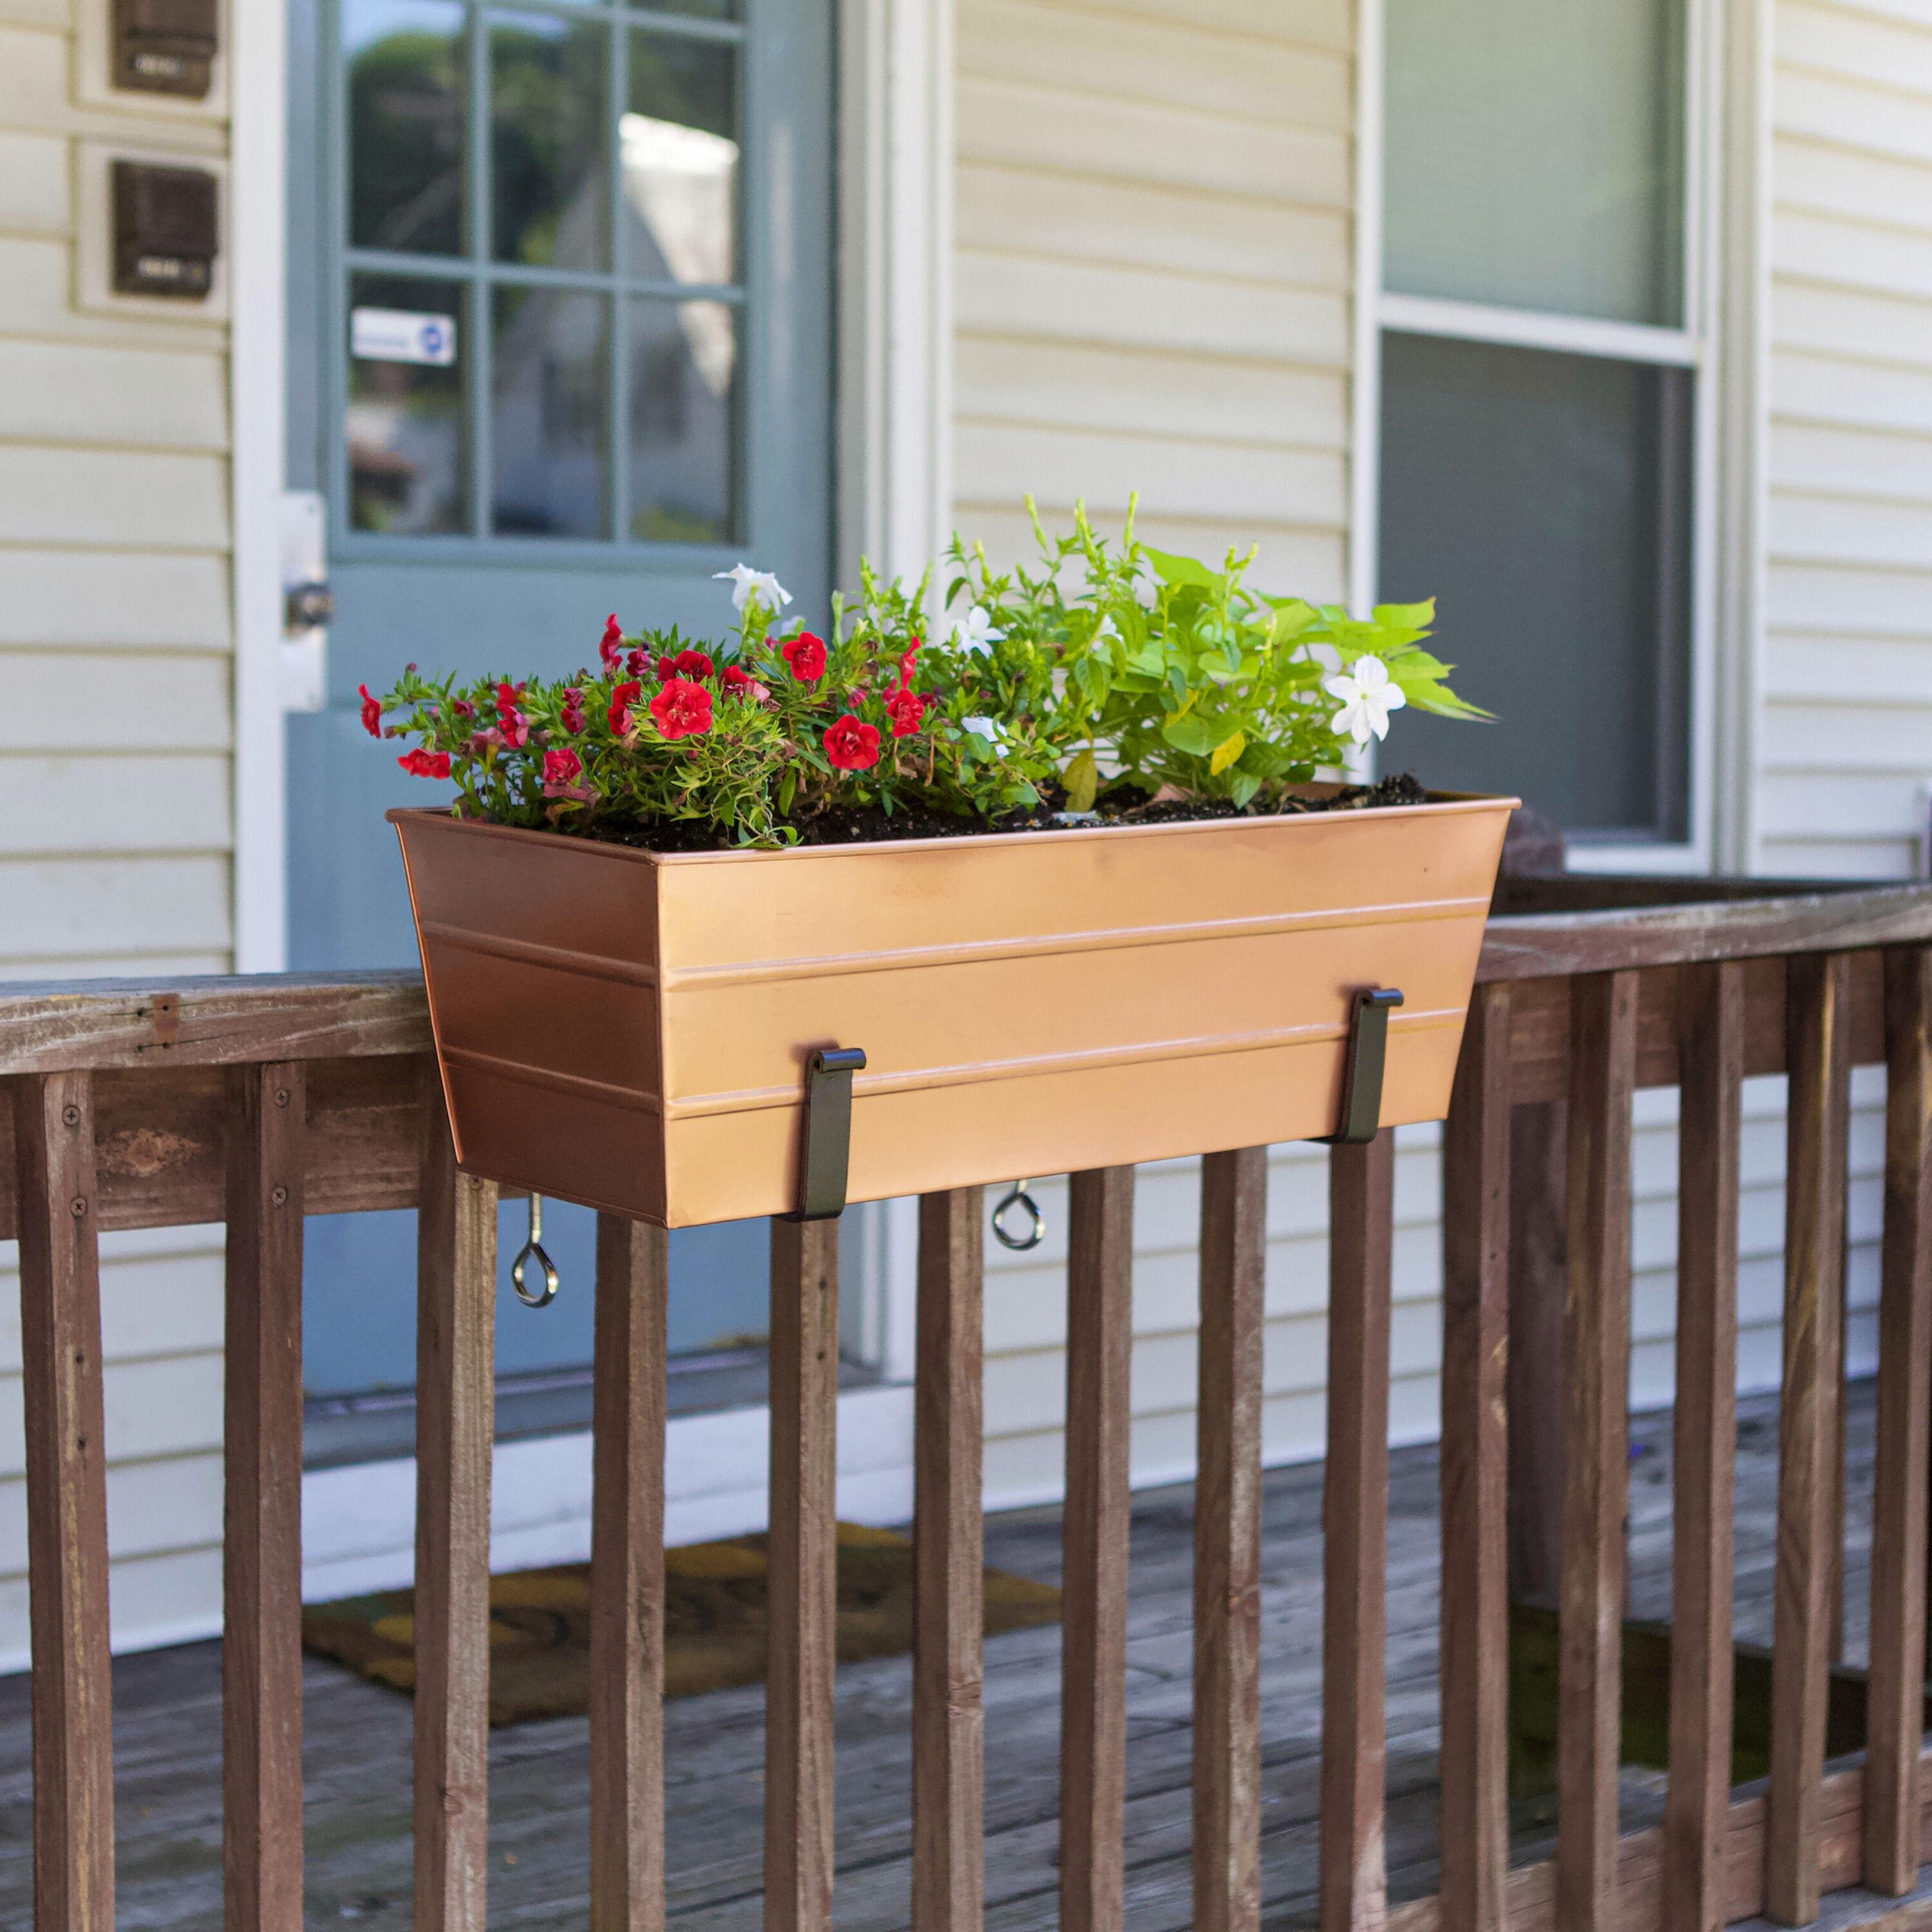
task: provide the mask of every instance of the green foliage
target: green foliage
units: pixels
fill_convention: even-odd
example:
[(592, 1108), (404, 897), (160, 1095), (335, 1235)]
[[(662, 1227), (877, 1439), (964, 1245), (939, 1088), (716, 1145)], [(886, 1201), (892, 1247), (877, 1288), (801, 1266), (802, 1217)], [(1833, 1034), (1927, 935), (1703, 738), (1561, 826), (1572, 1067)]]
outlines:
[(865, 565), (856, 603), (834, 597), (829, 638), (776, 625), (776, 610), (755, 590), (745, 602), (738, 638), (706, 652), (672, 631), (605, 638), (602, 669), (555, 683), (482, 680), (462, 688), (409, 670), (387, 698), (364, 703), (370, 729), (418, 740), (404, 766), (456, 782), (460, 812), (507, 824), (585, 830), (593, 822), (699, 820), (745, 844), (788, 843), (799, 824), (830, 808), (920, 808), (990, 819), (1052, 803), (1082, 812), (1123, 788), (1247, 805), (1346, 764), (1351, 747), (1329, 680), (1345, 673), (1372, 683), (1388, 673), (1378, 718), (1404, 704), (1449, 717), (1482, 717), (1448, 688), (1448, 668), (1425, 649), (1433, 604), (1379, 606), (1368, 618), (1251, 590), (1244, 580), (1253, 556), (1230, 554), (1220, 568), (1142, 545), (1129, 526), (1118, 545), (1102, 539), (1081, 510), (1071, 533), (1053, 537), (1034, 518), (1040, 555), (1034, 566), (996, 572), (980, 545), (950, 547), (946, 641), (923, 641), (928, 585), (884, 582)]

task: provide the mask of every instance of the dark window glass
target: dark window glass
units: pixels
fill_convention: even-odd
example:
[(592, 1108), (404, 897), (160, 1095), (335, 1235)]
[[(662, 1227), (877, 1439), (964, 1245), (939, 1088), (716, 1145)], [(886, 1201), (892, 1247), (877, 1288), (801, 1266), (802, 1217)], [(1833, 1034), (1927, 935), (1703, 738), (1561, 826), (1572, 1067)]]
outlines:
[(605, 102), (610, 43), (608, 29), (599, 22), (538, 15), (493, 16), (490, 25), (491, 224), (494, 256), (499, 261), (587, 270), (602, 269), (607, 264)]
[(632, 537), (669, 543), (727, 542), (736, 534), (734, 485), (737, 436), (737, 313), (724, 302), (634, 299), (629, 304), (629, 452)]
[(1390, 332), (1383, 341), (1379, 594), (1392, 602), (1439, 596), (1437, 651), (1456, 665), (1455, 688), (1498, 716), (1493, 727), (1400, 715), (1386, 760), (1437, 788), (1515, 793), (1571, 831), (1676, 838), (1686, 835), (1692, 389), (1688, 372), (1602, 358)]
[(730, 284), (737, 280), (739, 159), (736, 88), (738, 52), (731, 46), (637, 31), (632, 35), (628, 104), (621, 122), (627, 268), (638, 278), (703, 284)]
[(356, 274), (350, 277), (349, 381), (344, 425), (352, 526), (356, 530), (410, 535), (460, 532), (466, 525), (464, 353), (466, 339), (466, 292), (459, 283)]
[(496, 532), (588, 538), (605, 536), (608, 531), (608, 302), (604, 296), (544, 290), (498, 288), (494, 305), (492, 402), (493, 526)]
[(350, 236), (353, 245), (386, 250), (454, 254), (463, 248), (464, 9), (448, 0), (347, 0), (342, 19), (349, 94)]

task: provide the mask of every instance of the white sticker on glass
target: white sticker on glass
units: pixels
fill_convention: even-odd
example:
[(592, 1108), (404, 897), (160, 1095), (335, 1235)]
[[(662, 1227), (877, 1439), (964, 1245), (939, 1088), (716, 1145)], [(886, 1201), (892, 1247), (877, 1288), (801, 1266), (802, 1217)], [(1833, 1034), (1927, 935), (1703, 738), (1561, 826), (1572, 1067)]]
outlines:
[(356, 359), (441, 367), (453, 365), (457, 354), (457, 323), (454, 316), (436, 314), (358, 307), (351, 311), (351, 354)]

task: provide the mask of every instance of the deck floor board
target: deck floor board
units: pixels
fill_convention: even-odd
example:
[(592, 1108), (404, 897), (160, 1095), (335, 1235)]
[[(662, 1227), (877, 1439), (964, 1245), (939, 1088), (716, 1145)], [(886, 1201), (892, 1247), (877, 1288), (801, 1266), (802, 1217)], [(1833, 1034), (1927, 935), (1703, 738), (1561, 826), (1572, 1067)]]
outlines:
[[(117, 1660), (114, 1674), (119, 1912), (122, 1931), (218, 1932), (220, 1922), (220, 1646), (205, 1642)], [(1188, 1924), (1192, 1492), (1178, 1486), (1135, 1498), (1129, 1631), (1127, 1924), (1133, 1932), (1178, 1932)], [(410, 1704), (325, 1661), (309, 1660), (304, 1685), (308, 1924), (400, 1932), (410, 1924)], [(1318, 1785), (1322, 1468), (1306, 1465), (1269, 1472), (1264, 1489), (1263, 1886), (1270, 1924), (1313, 1922)], [(696, 1932), (759, 1924), (764, 1690), (754, 1687), (674, 1701), (667, 1708), (668, 1897), (672, 1916)], [(1015, 1632), (986, 1643), (987, 1922), (1000, 1932), (1045, 1932), (1056, 1922), (1059, 1632), (1052, 1629)], [(1421, 1447), (1391, 1458), (1388, 1614), (1389, 1860), (1393, 1900), (1435, 1888), (1438, 1504), (1435, 1450)], [(521, 1932), (582, 1928), (588, 1916), (588, 1741), (584, 1720), (560, 1718), (496, 1732), (491, 1740), (490, 1923)], [(908, 1922), (910, 1894), (910, 1658), (848, 1665), (837, 1676), (837, 1922), (842, 1932), (895, 1932)], [(1740, 1404), (1736, 1625), (1740, 1638), (1769, 1642), (1777, 1440), (1775, 1401), (1760, 1397)], [(1631, 1612), (1669, 1614), (1670, 1419), (1660, 1413), (1632, 1420)], [(0, 1926), (28, 1922), (31, 1892), (27, 1682), (0, 1679)], [(1870, 1384), (1857, 1384), (1849, 1407), (1847, 1661), (1863, 1662), (1874, 1415)], [(1058, 1512), (1046, 1508), (988, 1517), (988, 1562), (1041, 1580), (1058, 1580)], [(1548, 1855), (1554, 1821), (1546, 1807), (1523, 1806), (1514, 1822), (1516, 1862)], [(1622, 1796), (1625, 1829), (1661, 1816), (1662, 1779), (1630, 1772)]]

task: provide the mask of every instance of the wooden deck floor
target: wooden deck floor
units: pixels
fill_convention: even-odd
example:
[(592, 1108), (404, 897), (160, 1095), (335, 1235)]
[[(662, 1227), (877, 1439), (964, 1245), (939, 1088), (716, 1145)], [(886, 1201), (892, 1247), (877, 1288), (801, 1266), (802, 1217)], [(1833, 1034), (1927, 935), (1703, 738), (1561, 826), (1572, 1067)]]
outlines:
[[(120, 1660), (115, 1670), (121, 1928), (219, 1928), (219, 1646), (208, 1643)], [(1142, 1494), (1134, 1509), (1130, 1637), (1128, 1925), (1140, 1932), (1187, 1924), (1191, 1494), (1184, 1487)], [(400, 1932), (410, 1924), (410, 1704), (326, 1664), (311, 1661), (307, 1675), (308, 1924)], [(1321, 1468), (1310, 1466), (1271, 1473), (1265, 1490), (1264, 1880), (1270, 1924), (1306, 1924), (1312, 1915), (1319, 1736)], [(759, 1924), (763, 1690), (760, 1687), (673, 1702), (668, 1712), (668, 1841), (672, 1913), (691, 1926), (754, 1928)], [(987, 1851), (988, 1922), (1015, 1932), (1054, 1922), (1058, 1633), (1049, 1628), (1000, 1636), (987, 1645)], [(1426, 1448), (1394, 1458), (1389, 1612), (1390, 1852), (1393, 1894), (1400, 1900), (1435, 1888), (1437, 1586), (1436, 1459)], [(581, 1928), (586, 1921), (587, 1726), (560, 1719), (497, 1733), (491, 1751), (493, 1928)], [(908, 1914), (909, 1660), (846, 1666), (838, 1678), (838, 1922), (842, 1928), (903, 1928)], [(1774, 1404), (1745, 1403), (1739, 1430), (1738, 1635), (1768, 1642), (1776, 1438)], [(1670, 1418), (1653, 1415), (1633, 1424), (1633, 1613), (1668, 1614)], [(0, 1927), (29, 1922), (28, 1702), (25, 1679), (0, 1680)], [(1851, 1403), (1847, 1660), (1862, 1661), (1872, 1428), (1870, 1390), (1858, 1388)], [(1030, 1576), (1058, 1579), (1058, 1516), (1047, 1509), (1000, 1516), (988, 1523), (988, 1561)], [(1660, 1779), (1637, 1773), (1626, 1784), (1629, 1822), (1660, 1813)], [(1551, 1819), (1527, 1811), (1518, 1819), (1518, 1858), (1545, 1856)]]

